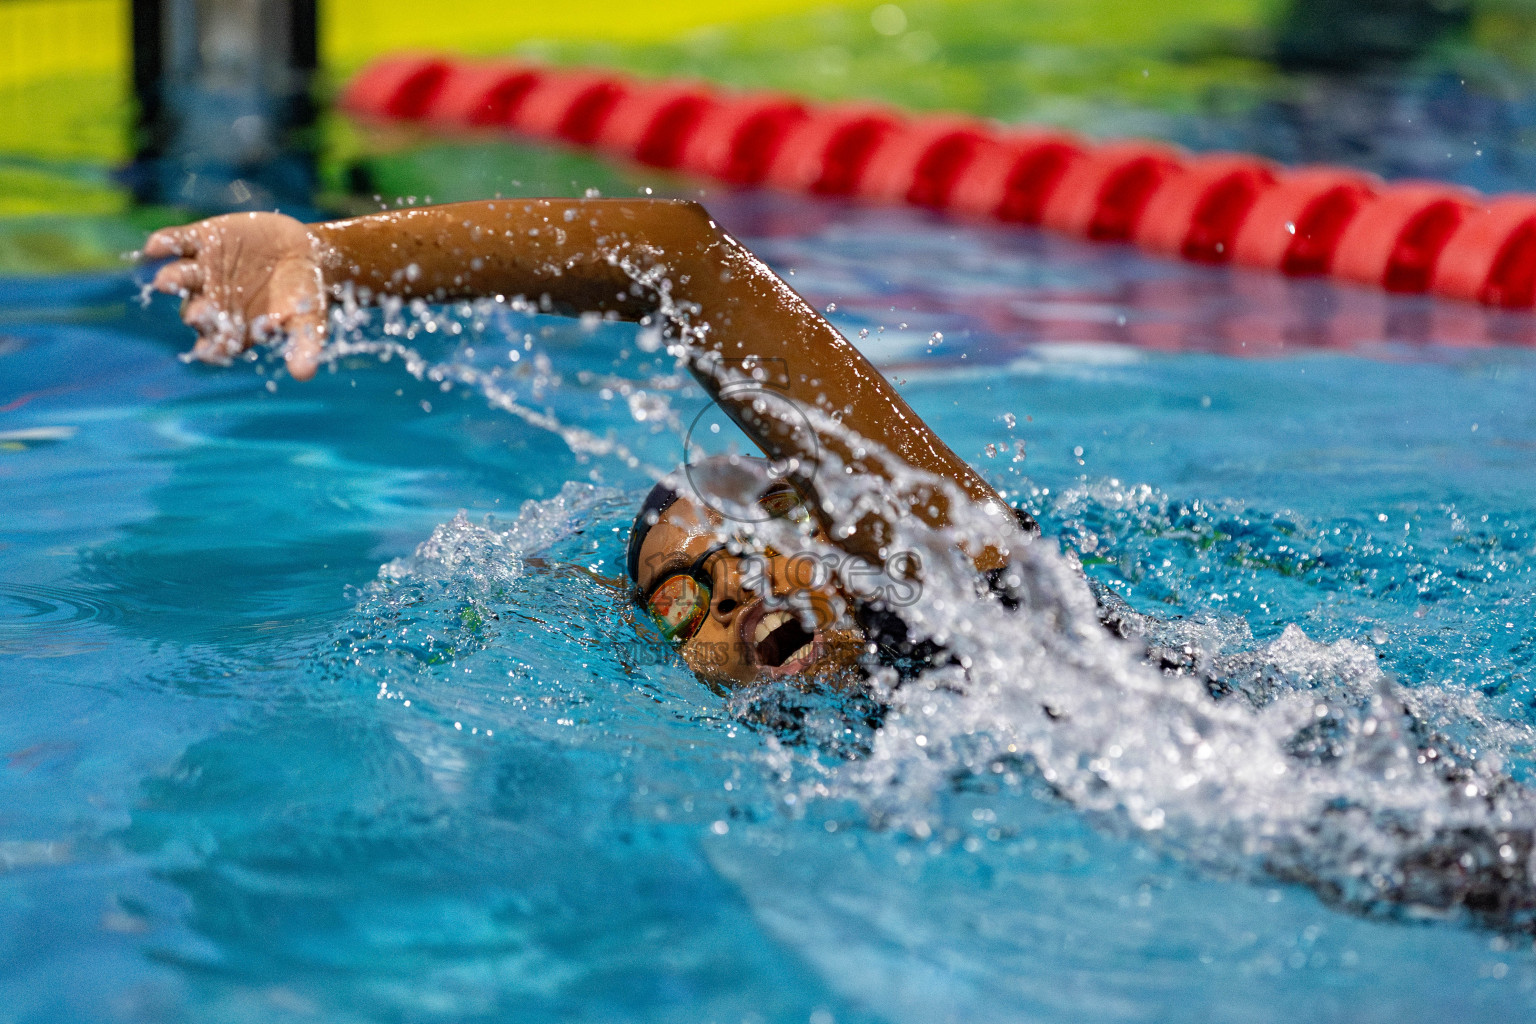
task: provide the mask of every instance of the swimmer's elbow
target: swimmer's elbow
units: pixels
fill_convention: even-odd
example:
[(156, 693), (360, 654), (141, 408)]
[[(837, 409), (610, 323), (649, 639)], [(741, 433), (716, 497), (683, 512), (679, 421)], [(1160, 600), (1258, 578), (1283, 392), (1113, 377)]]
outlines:
[(666, 201), (667, 205), (679, 212), (679, 216), (691, 218), (697, 221), (713, 222), (705, 207), (699, 201), (688, 199), (673, 199)]
[(678, 226), (691, 237), (704, 241), (714, 241), (724, 237), (724, 233), (716, 221), (702, 204), (694, 200), (679, 199), (666, 201), (670, 216)]

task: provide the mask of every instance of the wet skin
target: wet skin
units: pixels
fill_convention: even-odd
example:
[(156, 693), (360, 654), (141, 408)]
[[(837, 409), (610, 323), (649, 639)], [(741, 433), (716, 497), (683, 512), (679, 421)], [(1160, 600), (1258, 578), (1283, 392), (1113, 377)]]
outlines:
[[(222, 363), (256, 343), (287, 339), (287, 369), (299, 381), (311, 378), (323, 356), (329, 303), (347, 295), (363, 303), (387, 297), (432, 301), (520, 297), (552, 313), (590, 313), (657, 326), (682, 346), (687, 366), (707, 392), (763, 451), (808, 486), (827, 457), (846, 472), (881, 483), (881, 507), (862, 508), (853, 525), (838, 525), (851, 514), (826, 491), (809, 508), (830, 543), (873, 566), (883, 563), (896, 520), (910, 516), (938, 529), (951, 525), (951, 501), (979, 505), (1000, 522), (1013, 523), (1005, 501), (937, 436), (856, 348), (696, 203), (665, 200), (525, 200), (473, 202), (400, 210), (308, 226), (280, 214), (233, 214), (154, 233), (144, 248), (146, 258), (176, 257), (155, 274), (154, 288), (183, 297), (182, 317), (197, 333), (193, 357)], [(741, 627), (762, 612), (728, 573), (689, 659), (701, 667), (710, 651), (722, 678), (756, 678), (784, 667), (754, 659)], [(1006, 565), (1011, 538), (959, 544), (980, 571)], [(646, 542), (651, 554), (678, 553), (697, 543), (678, 522)], [(795, 569), (769, 560), (774, 575)], [(750, 650), (723, 656), (740, 640)]]
[[(852, 599), (837, 586), (831, 574), (811, 571), (815, 563), (805, 555), (786, 554), (725, 532), (726, 522), (714, 511), (684, 496), (670, 506), (648, 533), (640, 550), (637, 591), (645, 595), (664, 579), (715, 550), (703, 565), (712, 582), (710, 606), (696, 633), (677, 648), (684, 661), (701, 678), (731, 687), (787, 676), (809, 676), (837, 685), (851, 678), (862, 647), (862, 635), (851, 619)], [(817, 529), (806, 534), (809, 541), (825, 543), (825, 535)]]

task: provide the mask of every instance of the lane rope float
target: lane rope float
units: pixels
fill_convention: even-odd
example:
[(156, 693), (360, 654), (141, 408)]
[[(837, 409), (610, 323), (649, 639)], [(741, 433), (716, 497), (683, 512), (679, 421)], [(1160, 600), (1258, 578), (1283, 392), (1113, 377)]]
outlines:
[(875, 203), (909, 204), (965, 217), (1041, 226), (1082, 238), (1133, 243), (1153, 253), (1210, 264), (1234, 263), (1293, 276), (1323, 275), (1401, 293), (1428, 293), (1506, 308), (1527, 309), (1536, 303), (1536, 195), (1483, 196), (1439, 181), (1385, 182), (1372, 174), (1326, 166), (1286, 168), (1246, 154), (1193, 154), (1168, 144), (1131, 140), (1097, 143), (1060, 130), (1010, 127), (954, 114), (912, 114), (869, 103), (818, 104), (782, 94), (733, 92), (697, 81), (644, 81), (608, 71), (467, 60), (427, 54), (386, 56), (358, 73), (345, 89), (340, 106), (359, 118), (412, 123), (443, 132), (501, 131), (532, 139), (590, 148), (616, 158), (745, 186), (760, 186)]

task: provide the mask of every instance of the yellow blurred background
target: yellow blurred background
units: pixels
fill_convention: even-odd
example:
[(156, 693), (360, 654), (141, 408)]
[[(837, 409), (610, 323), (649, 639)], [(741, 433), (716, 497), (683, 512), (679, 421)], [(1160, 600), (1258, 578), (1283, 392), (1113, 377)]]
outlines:
[[(5, 0), (0, 3), (0, 152), (58, 159), (113, 160), (126, 156), (130, 45), (128, 0)], [(728, 5), (710, 0), (673, 0), (660, 4), (635, 3), (630, 0), (572, 0), (566, 3), (515, 3), (474, 0), (441, 5), (444, 17), (422, 18), (422, 4), (408, 0), (322, 0), (320, 34), (322, 66), (333, 80), (339, 80), (377, 54), (404, 49), (428, 49), (475, 53), (503, 52), (527, 41), (640, 42), (667, 40), (699, 27), (737, 23), (832, 5), (826, 0), (736, 0)]]
[[(594, 161), (566, 170), (575, 155), (400, 132), (380, 133), (325, 112), (325, 102), (352, 73), (378, 54), (416, 50), (516, 54), (557, 64), (592, 64), (643, 76), (691, 75), (735, 88), (785, 90), (817, 100), (864, 99), (913, 110), (953, 110), (1002, 121), (1065, 126), (1088, 135), (1172, 137), (1198, 148), (1237, 145), (1220, 134), (1190, 140), (1191, 124), (1222, 126), (1242, 111), (1306, 99), (1310, 76), (1334, 74), (1339, 68), (1286, 66), (1287, 47), (1318, 48), (1334, 63), (1351, 53), (1391, 55), (1393, 72), (1417, 76), (1426, 95), (1448, 81), (1480, 92), (1480, 103), (1503, 104), (1536, 81), (1536, 0), (1165, 0), (1143, 5), (1119, 0), (741, 0), (729, 5), (712, 0), (568, 0), (564, 3), (494, 0), (431, 4), (415, 0), (318, 0), (321, 117), (312, 136), (322, 203), (374, 193), (447, 195), (501, 187), (491, 180), (529, 178), (554, 188), (613, 169)], [(153, 212), (135, 209), (123, 170), (133, 153), (129, 0), (0, 0), (0, 272), (37, 265), (90, 267), (122, 237), (142, 229)], [(1408, 48), (1396, 37), (1443, 8), (1462, 13)], [(521, 173), (536, 158), (551, 164), (546, 173)], [(1407, 20), (1381, 20), (1388, 7)]]
[[(571, 0), (562, 4), (479, 0), (433, 5), (414, 0), (318, 0), (320, 73), (315, 92), (322, 103), (368, 60), (389, 52), (432, 50), (470, 54), (515, 53), (556, 63), (598, 64), (648, 76), (687, 74), (742, 88), (784, 89), (818, 99), (865, 98), (916, 109), (954, 109), (1009, 120), (1078, 124), (1080, 108), (1100, 102), (1100, 92), (1127, 102), (1169, 107), (1203, 94), (1211, 82), (1245, 82), (1265, 73), (1250, 59), (1224, 55), (1286, 0), (1166, 0), (1150, 11), (1118, 0), (896, 0), (674, 0), (659, 4), (620, 0)], [(0, 273), (91, 268), (110, 261), (148, 226), (183, 213), (135, 207), (121, 172), (133, 156), (130, 0), (0, 0)], [(370, 158), (370, 179), (379, 190), (447, 195), (472, 163), (476, 189), (508, 154), (427, 144), (414, 154), (392, 136), (381, 141), (342, 118), (323, 116), (318, 127), (321, 191), (329, 198), (356, 190), (349, 174), (360, 158)], [(598, 173), (595, 165), (550, 173), (553, 184)], [(380, 145), (389, 159), (371, 159)]]

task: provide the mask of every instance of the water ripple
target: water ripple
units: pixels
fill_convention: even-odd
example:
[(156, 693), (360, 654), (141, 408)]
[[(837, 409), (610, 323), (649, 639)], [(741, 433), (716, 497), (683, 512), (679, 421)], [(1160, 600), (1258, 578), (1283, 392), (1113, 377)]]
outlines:
[(97, 631), (98, 624), (110, 624), (121, 619), (121, 612), (102, 596), (87, 590), (50, 584), (12, 583), (0, 584), (0, 654), (35, 658), (60, 657), (98, 648), (104, 641), (90, 639)]

